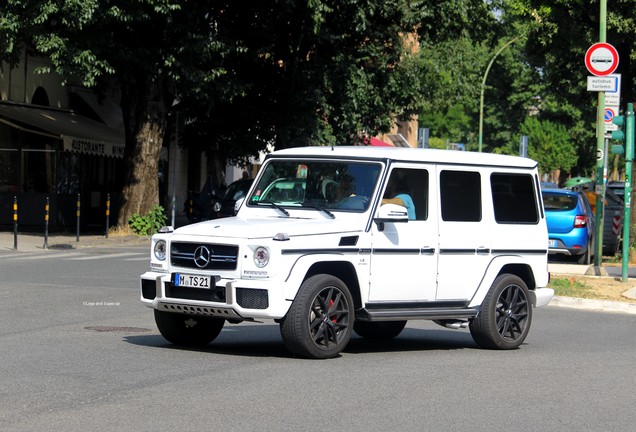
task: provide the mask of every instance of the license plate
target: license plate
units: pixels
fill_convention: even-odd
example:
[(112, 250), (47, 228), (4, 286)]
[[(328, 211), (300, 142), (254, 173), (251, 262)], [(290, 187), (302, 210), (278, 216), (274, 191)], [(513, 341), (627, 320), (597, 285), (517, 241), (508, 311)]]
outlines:
[(549, 240), (549, 246), (550, 248), (554, 248), (557, 247), (557, 241), (555, 240)]
[(174, 276), (174, 286), (185, 287), (198, 288), (211, 289), (211, 277), (209, 276), (192, 275), (184, 274), (180, 274), (176, 273)]

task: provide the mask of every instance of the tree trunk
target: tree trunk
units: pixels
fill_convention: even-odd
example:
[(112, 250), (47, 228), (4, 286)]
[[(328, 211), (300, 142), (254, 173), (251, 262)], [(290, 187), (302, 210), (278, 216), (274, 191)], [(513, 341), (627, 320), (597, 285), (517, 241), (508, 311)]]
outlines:
[(122, 86), (122, 107), (126, 132), (126, 180), (121, 194), (120, 208), (117, 225), (121, 227), (127, 226), (131, 217), (135, 214), (146, 215), (154, 206), (159, 204), (159, 189), (158, 180), (159, 158), (165, 132), (168, 109), (165, 102), (165, 93), (160, 84), (152, 79), (129, 82)]

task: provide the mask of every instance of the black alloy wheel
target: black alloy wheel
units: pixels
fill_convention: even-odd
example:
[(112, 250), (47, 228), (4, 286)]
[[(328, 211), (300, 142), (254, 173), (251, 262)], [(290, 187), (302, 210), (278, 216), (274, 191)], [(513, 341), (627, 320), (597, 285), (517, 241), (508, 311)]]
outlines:
[(482, 308), (478, 316), (470, 324), (470, 331), (476, 343), (483, 348), (496, 349), (514, 349), (519, 347), (525, 339), (529, 331), (532, 318), (532, 307), (527, 286), (521, 278), (510, 274), (504, 274), (497, 277), (482, 304)]
[(353, 325), (353, 301), (347, 286), (339, 279), (330, 275), (320, 274), (307, 279), (302, 285), (286, 316), (281, 323), (281, 334), (288, 349), (293, 353), (299, 356), (309, 358), (322, 359), (335, 357), (344, 349), (351, 337)]

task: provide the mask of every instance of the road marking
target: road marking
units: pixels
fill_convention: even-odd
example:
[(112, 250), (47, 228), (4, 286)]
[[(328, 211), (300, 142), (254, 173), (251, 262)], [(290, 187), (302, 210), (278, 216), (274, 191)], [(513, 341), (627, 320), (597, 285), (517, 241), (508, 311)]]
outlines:
[(126, 261), (149, 261), (150, 259), (150, 257), (144, 255), (143, 257), (134, 258), (130, 258), (123, 260)]
[(136, 252), (121, 252), (123, 253), (103, 254), (96, 254), (89, 256), (84, 256), (76, 258), (72, 258), (69, 260), (76, 261), (81, 261), (96, 260), (114, 258), (118, 258), (130, 256), (134, 256), (138, 257), (142, 255), (144, 256), (144, 259), (146, 259), (146, 253)]
[(20, 260), (36, 260), (48, 258), (66, 258), (84, 255), (83, 253), (79, 252), (56, 253), (44, 252), (36, 252), (38, 253), (33, 253), (29, 255), (21, 256), (14, 256), (15, 259)]

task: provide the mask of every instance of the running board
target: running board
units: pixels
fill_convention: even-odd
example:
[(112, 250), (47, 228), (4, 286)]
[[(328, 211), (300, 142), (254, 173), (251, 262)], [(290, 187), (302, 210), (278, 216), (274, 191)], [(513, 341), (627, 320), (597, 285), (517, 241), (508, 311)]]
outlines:
[(381, 309), (377, 308), (370, 309), (362, 308), (356, 311), (356, 319), (363, 321), (387, 321), (410, 320), (439, 320), (462, 319), (471, 319), (476, 317), (480, 313), (478, 309), (468, 308), (470, 309), (463, 308), (459, 309), (447, 308), (385, 308)]

